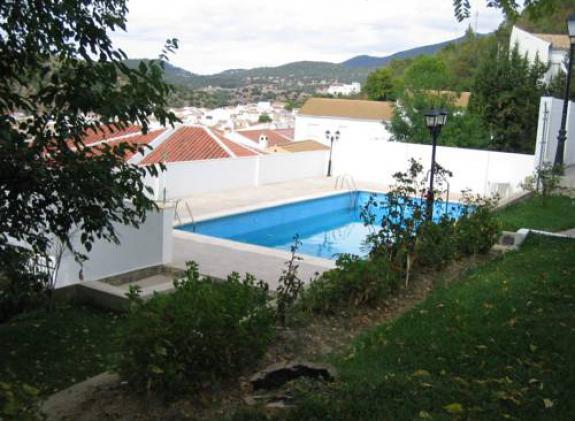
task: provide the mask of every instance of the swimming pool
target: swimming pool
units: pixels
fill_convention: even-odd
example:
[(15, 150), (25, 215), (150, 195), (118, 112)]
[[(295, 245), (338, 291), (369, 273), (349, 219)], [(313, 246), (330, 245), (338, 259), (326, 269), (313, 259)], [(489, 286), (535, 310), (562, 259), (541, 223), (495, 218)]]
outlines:
[[(375, 228), (363, 225), (360, 213), (370, 196), (375, 194), (378, 200), (384, 200), (386, 195), (360, 191), (339, 194), (251, 211), (180, 226), (178, 229), (229, 240), (289, 251), (295, 235), (299, 236), (301, 243), (298, 254), (314, 256), (329, 259), (336, 259), (339, 254), (348, 253), (365, 256), (368, 251), (364, 245), (365, 238)], [(438, 203), (434, 209), (434, 217), (438, 218), (446, 212), (457, 219), (461, 210), (460, 206), (453, 204)]]

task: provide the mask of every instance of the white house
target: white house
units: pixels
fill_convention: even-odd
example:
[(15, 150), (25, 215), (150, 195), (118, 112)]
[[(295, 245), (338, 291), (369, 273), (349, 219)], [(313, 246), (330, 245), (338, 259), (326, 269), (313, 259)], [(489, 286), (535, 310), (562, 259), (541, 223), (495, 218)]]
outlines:
[(361, 91), (361, 84), (358, 82), (354, 82), (350, 84), (341, 84), (337, 83), (329, 86), (327, 89), (327, 93), (336, 96), (347, 96), (360, 93)]
[(392, 120), (394, 103), (389, 102), (341, 99), (316, 98), (309, 98), (296, 116), (294, 141), (309, 140), (316, 140), (327, 145), (330, 143), (326, 136), (326, 131), (333, 133), (339, 130), (341, 142), (346, 141), (358, 142), (375, 140), (384, 142), (390, 140), (390, 134), (385, 125)]
[(554, 76), (558, 74), (560, 70), (566, 73), (565, 63), (569, 50), (570, 45), (568, 36), (561, 34), (552, 34), (530, 33), (516, 26), (513, 26), (510, 38), (510, 48), (514, 48), (517, 44), (520, 55), (526, 55), (530, 62), (535, 62), (536, 57), (543, 63), (549, 65), (549, 69), (544, 77), (545, 83), (549, 83)]

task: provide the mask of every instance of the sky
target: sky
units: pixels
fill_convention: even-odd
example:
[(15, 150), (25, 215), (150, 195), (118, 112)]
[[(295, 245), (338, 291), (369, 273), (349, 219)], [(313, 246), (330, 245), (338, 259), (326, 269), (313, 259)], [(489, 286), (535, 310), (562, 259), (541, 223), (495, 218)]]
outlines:
[(178, 38), (180, 47), (170, 59), (171, 63), (194, 73), (209, 74), (229, 69), (279, 65), (302, 60), (341, 62), (357, 55), (385, 56), (403, 50), (444, 41), (461, 36), (470, 23), (480, 33), (494, 31), (503, 19), (500, 11), (484, 7), (487, 0), (470, 0), (475, 14), (470, 20), (458, 23), (453, 14), (452, 0), (203, 0), (128, 0), (127, 32), (117, 32), (111, 34), (116, 47), (122, 48), (130, 58), (154, 58), (158, 56), (167, 38)]

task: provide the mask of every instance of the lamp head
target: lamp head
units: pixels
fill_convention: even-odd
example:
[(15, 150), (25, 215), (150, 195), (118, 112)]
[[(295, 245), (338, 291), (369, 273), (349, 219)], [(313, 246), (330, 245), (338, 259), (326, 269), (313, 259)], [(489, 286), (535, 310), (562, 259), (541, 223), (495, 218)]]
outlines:
[(568, 35), (570, 39), (571, 44), (575, 44), (575, 14), (572, 14), (572, 15), (568, 17), (567, 22)]

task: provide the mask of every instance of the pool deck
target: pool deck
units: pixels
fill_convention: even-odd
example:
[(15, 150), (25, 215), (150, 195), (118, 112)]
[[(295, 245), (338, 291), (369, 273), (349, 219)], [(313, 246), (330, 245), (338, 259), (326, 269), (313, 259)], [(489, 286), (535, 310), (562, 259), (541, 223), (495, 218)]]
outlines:
[[(173, 229), (173, 258), (172, 267), (185, 268), (185, 261), (192, 260), (199, 264), (200, 273), (219, 278), (223, 278), (235, 271), (241, 274), (250, 273), (269, 284), (271, 289), (275, 289), (286, 263), (290, 256), (289, 252), (200, 235)], [(195, 221), (281, 204), (348, 191), (348, 188), (336, 188), (336, 178), (321, 177), (246, 188), (223, 192), (198, 194), (193, 197), (183, 199), (178, 202), (178, 215), (175, 219), (175, 226), (192, 222), (191, 212)], [(334, 261), (310, 256), (300, 256), (304, 258), (299, 263), (299, 277), (306, 282), (315, 275), (335, 267)], [(360, 190), (379, 191), (387, 191), (387, 186), (370, 183), (356, 183), (355, 187)]]

